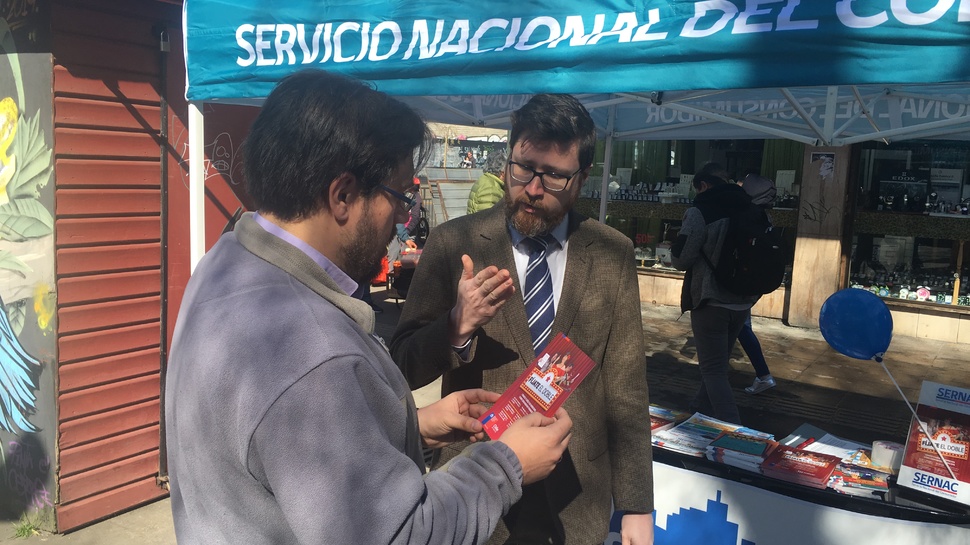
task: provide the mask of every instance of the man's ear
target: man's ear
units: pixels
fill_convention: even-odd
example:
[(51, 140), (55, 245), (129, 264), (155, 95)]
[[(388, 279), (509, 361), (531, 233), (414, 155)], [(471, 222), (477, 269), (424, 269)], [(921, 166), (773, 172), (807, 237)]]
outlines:
[(574, 178), (570, 183), (581, 190), (582, 186), (584, 186), (589, 176), (591, 169), (591, 165), (580, 172), (576, 174)]
[(352, 173), (344, 172), (332, 181), (329, 187), (327, 194), (328, 207), (335, 220), (342, 222), (346, 221), (349, 217), (349, 211), (355, 200), (360, 197), (360, 193), (356, 178)]

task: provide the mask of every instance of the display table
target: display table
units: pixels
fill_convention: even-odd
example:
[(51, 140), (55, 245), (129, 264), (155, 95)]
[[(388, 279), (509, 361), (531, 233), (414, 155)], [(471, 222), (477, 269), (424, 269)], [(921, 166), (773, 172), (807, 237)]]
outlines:
[[(829, 489), (815, 489), (781, 481), (719, 463), (654, 448), (655, 545), (702, 543), (706, 545), (763, 545), (781, 543), (788, 545), (818, 545), (959, 544), (970, 543), (970, 511), (957, 504), (949, 504), (903, 489), (893, 488), (885, 501), (844, 495)], [(619, 545), (619, 517), (615, 515), (606, 545)]]

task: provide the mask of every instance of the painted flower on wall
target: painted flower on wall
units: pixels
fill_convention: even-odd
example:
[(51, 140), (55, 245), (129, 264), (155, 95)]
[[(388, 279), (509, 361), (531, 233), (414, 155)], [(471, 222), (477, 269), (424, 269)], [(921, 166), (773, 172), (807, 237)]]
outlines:
[[(0, 176), (0, 239), (16, 242), (50, 235), (53, 231), (53, 217), (39, 199), (41, 189), (47, 185), (52, 173), (52, 150), (47, 146), (36, 115), (31, 119), (17, 113), (17, 105), (11, 97), (0, 100), (0, 163), (3, 167)], [(7, 268), (4, 264), (0, 262), (0, 268)]]
[(53, 280), (53, 217), (49, 209), (42, 203), (41, 190), (48, 185), (53, 173), (53, 155), (42, 126), (40, 112), (29, 114), (20, 62), (8, 24), (0, 17), (0, 59), (13, 77), (0, 79), (0, 431), (16, 434), (38, 431), (38, 427), (28, 420), (36, 411), (41, 361), (27, 350), (21, 340), (29, 308), (39, 309), (37, 328), (44, 332), (51, 327), (52, 317), (46, 297), (38, 296), (35, 288), (42, 285), (50, 296), (49, 282)]
[(18, 110), (15, 102), (10, 96), (0, 101), (0, 205), (8, 203), (7, 187), (16, 170), (16, 156), (10, 154), (10, 149), (15, 136), (18, 122)]
[[(53, 221), (49, 213), (39, 202), (39, 189), (46, 184), (50, 176), (50, 151), (46, 146), (36, 124), (19, 117), (17, 103), (10, 97), (0, 100), (0, 238), (16, 242), (51, 234)], [(38, 429), (26, 418), (35, 411), (37, 383), (37, 369), (41, 363), (25, 351), (16, 334), (23, 326), (22, 305), (5, 306), (0, 300), (0, 344), (0, 430), (11, 432), (32, 432)], [(0, 254), (0, 268), (9, 270), (24, 278), (31, 268), (10, 251), (2, 250)], [(34, 138), (34, 142), (25, 142), (16, 138), (21, 124), (26, 128), (23, 140)], [(26, 158), (20, 173), (17, 168), (18, 152)], [(36, 145), (40, 136), (40, 150)]]

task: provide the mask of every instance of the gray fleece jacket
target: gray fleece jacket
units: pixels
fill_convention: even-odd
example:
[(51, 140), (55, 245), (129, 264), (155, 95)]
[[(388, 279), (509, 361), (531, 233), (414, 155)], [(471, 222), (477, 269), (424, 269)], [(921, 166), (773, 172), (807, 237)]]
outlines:
[(686, 271), (681, 298), (681, 308), (684, 313), (711, 303), (750, 308), (760, 296), (741, 296), (722, 289), (717, 282), (710, 264), (716, 265), (727, 234), (730, 215), (750, 205), (751, 199), (740, 186), (728, 182), (706, 190), (695, 198), (694, 205), (685, 212), (680, 231), (671, 249), (672, 263), (678, 270)]
[(425, 475), (415, 405), (408, 386), (379, 338), (373, 335), (374, 314), (366, 303), (343, 294), (331, 278), (304, 253), (264, 230), (248, 214), (206, 254), (187, 286), (174, 336), (165, 390), (165, 417), (173, 515), (179, 544), (476, 544), (486, 541), (500, 518), (521, 495), (522, 468), (513, 452), (501, 442), (476, 443), (443, 469)]

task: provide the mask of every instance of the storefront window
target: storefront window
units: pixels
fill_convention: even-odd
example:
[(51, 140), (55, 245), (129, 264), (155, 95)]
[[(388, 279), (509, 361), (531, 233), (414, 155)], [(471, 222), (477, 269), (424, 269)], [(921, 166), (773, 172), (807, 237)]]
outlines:
[(850, 286), (869, 290), (888, 299), (966, 306), (970, 306), (969, 260), (964, 257), (965, 241), (970, 239), (970, 218), (967, 214), (970, 192), (967, 173), (970, 168), (970, 143), (950, 141), (900, 142), (889, 146), (870, 142), (861, 149), (856, 213), (853, 229), (849, 282)]
[[(614, 142), (608, 186), (609, 190), (606, 223), (628, 236), (634, 242), (636, 264), (642, 268), (667, 272), (675, 271), (671, 265), (670, 246), (678, 235), (684, 213), (696, 196), (692, 184), (693, 175), (708, 161), (717, 162), (725, 168), (732, 180), (742, 179), (748, 173), (760, 174), (775, 181), (777, 192), (771, 217), (775, 226), (783, 229), (790, 248), (794, 248), (801, 168), (804, 157), (804, 144), (784, 140), (699, 140), (695, 141), (666, 141)], [(592, 217), (598, 217), (598, 204), (603, 187), (604, 146), (598, 147), (591, 174), (581, 190), (582, 202), (577, 205), (580, 211)]]

